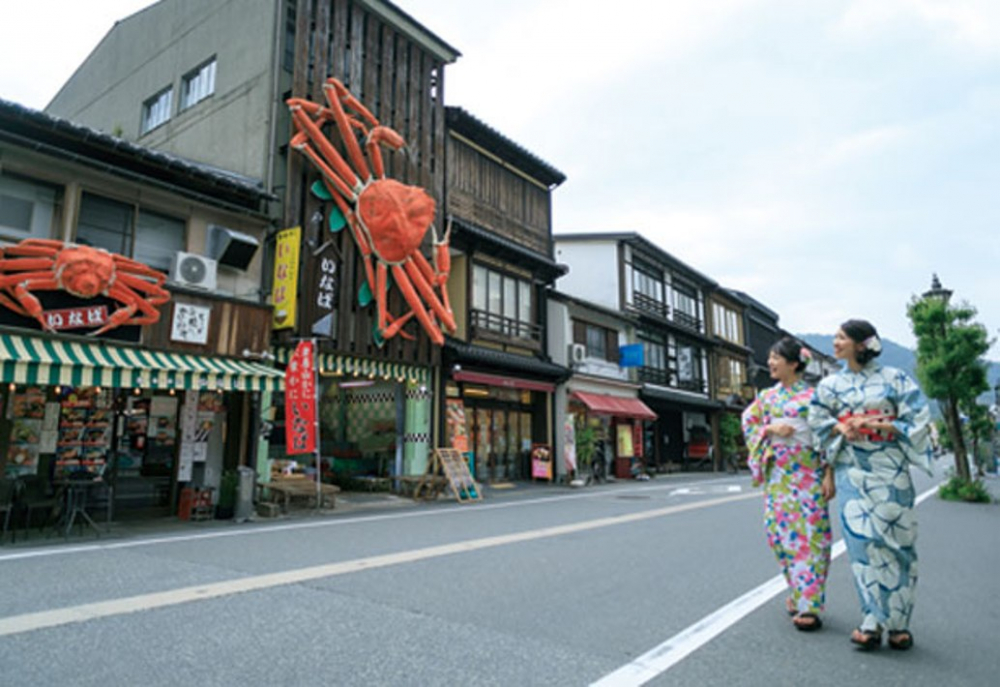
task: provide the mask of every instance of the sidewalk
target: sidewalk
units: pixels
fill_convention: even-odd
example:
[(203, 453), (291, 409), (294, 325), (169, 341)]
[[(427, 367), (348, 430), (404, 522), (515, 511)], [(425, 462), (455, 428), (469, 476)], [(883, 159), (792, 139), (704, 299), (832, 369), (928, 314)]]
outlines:
[[(611, 490), (651, 483), (631, 480), (620, 480), (576, 489), (566, 485), (541, 482), (518, 482), (483, 486), (483, 501), (470, 504), (459, 504), (448, 489), (434, 501), (421, 501), (387, 492), (352, 491), (338, 493), (334, 508), (316, 508), (296, 503), (291, 506), (288, 513), (273, 517), (263, 517), (254, 513), (247, 522), (237, 522), (231, 519), (182, 520), (175, 516), (149, 516), (119, 511), (109, 525), (104, 522), (101, 513), (92, 512), (99, 532), (86, 525), (75, 524), (70, 535), (66, 538), (50, 526), (42, 533), (36, 527), (27, 532), (20, 528), (16, 530), (17, 542), (11, 543), (8, 536), (0, 546), (0, 553), (32, 548), (114, 541), (151, 537), (165, 537), (238, 528), (258, 527), (321, 518), (341, 518), (362, 515), (374, 515), (405, 510), (450, 507), (475, 507), (476, 503), (492, 503), (587, 492), (591, 490)], [(683, 480), (677, 478), (702, 479), (729, 476), (724, 473), (676, 473), (657, 477), (652, 483)]]

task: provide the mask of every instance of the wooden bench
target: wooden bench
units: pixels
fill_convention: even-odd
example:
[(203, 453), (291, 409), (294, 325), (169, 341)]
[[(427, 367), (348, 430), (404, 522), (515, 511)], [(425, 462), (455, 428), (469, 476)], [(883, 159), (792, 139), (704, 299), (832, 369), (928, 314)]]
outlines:
[(398, 492), (404, 495), (411, 496), (416, 500), (432, 501), (437, 499), (448, 485), (448, 479), (443, 475), (425, 475), (392, 477), (392, 480), (398, 482)]
[[(267, 492), (267, 497), (273, 502), (280, 503), (282, 512), (286, 514), (293, 499), (317, 499), (317, 483), (311, 479), (279, 479), (264, 483), (258, 483), (258, 488)], [(319, 482), (319, 495), (321, 502), (316, 507), (324, 506), (328, 503), (330, 508), (335, 508), (335, 495), (341, 491), (337, 486)]]

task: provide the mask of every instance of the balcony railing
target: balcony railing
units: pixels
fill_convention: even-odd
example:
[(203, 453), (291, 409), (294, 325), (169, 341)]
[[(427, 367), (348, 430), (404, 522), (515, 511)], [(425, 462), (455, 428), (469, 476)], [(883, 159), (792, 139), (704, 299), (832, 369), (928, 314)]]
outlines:
[(675, 309), (674, 311), (673, 318), (674, 322), (689, 329), (700, 332), (702, 323), (700, 319), (687, 313)]
[(669, 370), (661, 368), (649, 367), (641, 367), (637, 369), (638, 379), (640, 382), (654, 384), (662, 386), (669, 386), (671, 376)]
[(669, 306), (665, 303), (649, 296), (638, 292), (633, 292), (633, 304), (636, 309), (646, 312), (663, 319), (668, 319), (669, 315)]
[(653, 384), (701, 394), (707, 393), (707, 386), (704, 380), (676, 380), (670, 370), (666, 369), (651, 367), (642, 367), (637, 369), (637, 377), (639, 382)]
[(470, 314), (473, 336), (516, 343), (532, 348), (541, 347), (541, 326), (535, 323), (525, 322), (482, 310), (472, 309)]

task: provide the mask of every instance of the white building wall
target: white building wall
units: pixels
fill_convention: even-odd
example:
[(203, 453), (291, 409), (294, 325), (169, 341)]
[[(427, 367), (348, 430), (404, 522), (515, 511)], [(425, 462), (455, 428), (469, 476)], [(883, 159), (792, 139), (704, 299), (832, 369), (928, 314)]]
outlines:
[(556, 288), (565, 294), (614, 310), (621, 309), (619, 282), (617, 242), (612, 240), (587, 242), (573, 241), (561, 242), (556, 236), (554, 240), (556, 262), (569, 265), (569, 273), (558, 280)]

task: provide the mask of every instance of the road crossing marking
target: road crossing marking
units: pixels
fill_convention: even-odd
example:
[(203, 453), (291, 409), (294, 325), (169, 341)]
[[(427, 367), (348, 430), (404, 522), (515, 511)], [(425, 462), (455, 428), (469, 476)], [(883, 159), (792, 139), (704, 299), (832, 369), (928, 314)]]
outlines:
[[(664, 673), (717, 636), (772, 599), (788, 590), (783, 575), (778, 575), (698, 621), (629, 663), (593, 683), (591, 687), (638, 687)], [(838, 540), (831, 549), (831, 561), (842, 555), (847, 550), (843, 540)], [(914, 508), (938, 490), (936, 486), (917, 496)]]
[(38, 630), (192, 602), (301, 583), (319, 579), (486, 549), (649, 520), (679, 513), (721, 505), (759, 496), (755, 493), (724, 497), (564, 525), (548, 527), (522, 532), (475, 539), (353, 560), (182, 588), (7, 617), (0, 619), (0, 637), (21, 634)]

